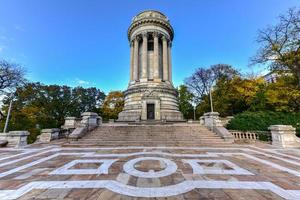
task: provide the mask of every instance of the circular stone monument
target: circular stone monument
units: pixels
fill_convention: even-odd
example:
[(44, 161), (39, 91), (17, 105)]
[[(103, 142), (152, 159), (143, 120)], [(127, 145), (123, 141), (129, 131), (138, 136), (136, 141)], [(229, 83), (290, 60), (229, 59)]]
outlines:
[(130, 45), (130, 79), (128, 88), (125, 92), (125, 105), (123, 110), (118, 117), (118, 121), (154, 120), (179, 121), (183, 121), (183, 116), (178, 107), (177, 92), (172, 83), (172, 73), (171, 52), (172, 42), (174, 35), (173, 29), (169, 22), (168, 18), (162, 13), (157, 11), (149, 10), (141, 13), (134, 17), (128, 31), (128, 38)]

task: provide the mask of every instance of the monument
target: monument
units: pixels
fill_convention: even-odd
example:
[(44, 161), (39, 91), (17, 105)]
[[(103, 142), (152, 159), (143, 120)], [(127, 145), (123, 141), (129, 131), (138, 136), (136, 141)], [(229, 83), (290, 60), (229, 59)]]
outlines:
[(172, 70), (171, 53), (172, 41), (174, 36), (174, 32), (168, 18), (163, 13), (156, 11), (150, 10), (142, 12), (133, 18), (132, 22), (128, 30), (128, 38), (130, 45), (130, 79), (128, 88), (125, 92), (125, 103), (123, 111), (118, 115), (118, 121), (154, 120), (157, 121), (161, 120), (170, 121), (183, 121), (183, 116), (178, 107), (177, 92), (172, 83)]

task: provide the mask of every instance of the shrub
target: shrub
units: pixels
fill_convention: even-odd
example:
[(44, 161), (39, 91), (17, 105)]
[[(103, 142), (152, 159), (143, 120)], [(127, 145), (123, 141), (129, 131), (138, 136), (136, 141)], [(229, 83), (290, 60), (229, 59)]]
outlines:
[(297, 135), (300, 136), (300, 113), (293, 113), (275, 112), (269, 111), (251, 112), (247, 112), (249, 111), (235, 115), (235, 117), (228, 123), (227, 128), (232, 130), (249, 131), (267, 131), (269, 126), (272, 125), (291, 125), (297, 129)]

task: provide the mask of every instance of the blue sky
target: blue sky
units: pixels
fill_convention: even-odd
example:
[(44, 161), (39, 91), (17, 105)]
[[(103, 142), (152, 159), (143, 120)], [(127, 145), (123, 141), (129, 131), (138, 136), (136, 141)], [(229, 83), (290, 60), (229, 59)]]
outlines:
[(276, 23), (278, 15), (285, 12), (288, 8), (300, 5), (299, 0), (168, 0), (109, 0), (105, 1), (91, 0), (0, 0), (0, 58), (19, 63), (27, 70), (27, 76), (29, 80), (42, 82), (48, 84), (63, 84), (71, 86), (81, 85), (85, 87), (95, 86), (107, 92), (114, 90), (123, 90), (127, 87), (129, 75), (129, 46), (127, 38), (127, 30), (133, 16), (144, 10), (151, 9), (159, 10), (168, 16), (175, 31), (172, 53), (173, 65), (173, 80), (176, 87), (198, 67), (221, 63), (230, 64), (244, 72), (262, 73), (263, 69), (258, 67), (248, 68), (249, 58), (254, 55), (258, 47), (255, 41), (258, 29), (264, 28), (268, 25)]

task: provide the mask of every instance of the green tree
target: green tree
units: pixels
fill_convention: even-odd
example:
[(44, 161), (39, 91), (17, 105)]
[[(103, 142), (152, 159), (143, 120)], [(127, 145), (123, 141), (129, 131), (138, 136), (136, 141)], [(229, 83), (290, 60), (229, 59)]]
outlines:
[[(67, 86), (49, 85), (44, 85), (40, 83), (29, 83), (21, 87), (18, 87), (15, 94), (9, 126), (9, 130), (28, 130), (32, 133), (29, 138), (29, 142), (33, 142), (40, 131), (40, 129), (47, 128), (59, 127), (63, 124), (65, 116), (72, 116), (79, 117), (82, 112), (96, 110), (96, 108), (101, 106), (105, 95), (99, 89), (93, 88), (80, 88), (82, 87), (72, 88)], [(4, 111), (7, 111), (9, 100), (7, 97), (4, 101)]]
[(185, 119), (193, 119), (193, 105), (190, 103), (193, 102), (193, 98), (194, 98), (192, 93), (188, 90), (187, 86), (183, 85), (180, 85), (178, 89), (178, 95), (179, 109), (182, 113)]
[(120, 91), (111, 91), (106, 97), (103, 103), (102, 110), (102, 116), (104, 120), (115, 119), (119, 118), (118, 117), (118, 114), (123, 110), (124, 104), (124, 94)]

